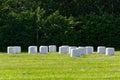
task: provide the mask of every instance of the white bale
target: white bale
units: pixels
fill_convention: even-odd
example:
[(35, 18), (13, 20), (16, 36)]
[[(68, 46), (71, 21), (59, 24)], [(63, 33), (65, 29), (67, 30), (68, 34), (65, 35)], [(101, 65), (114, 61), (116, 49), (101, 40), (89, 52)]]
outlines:
[(59, 54), (63, 54), (68, 53), (69, 47), (67, 46), (60, 46), (59, 49)]
[(49, 52), (56, 52), (56, 48), (57, 50), (56, 46), (57, 45), (49, 45)]
[(97, 53), (104, 54), (105, 54), (106, 50), (107, 49), (103, 46), (98, 46), (97, 49)]
[(19, 46), (11, 46), (7, 47), (7, 52), (8, 54), (12, 54), (21, 53), (21, 47)]
[(78, 47), (79, 51), (80, 49), (80, 54), (83, 55), (87, 54), (86, 53), (86, 48), (84, 47)]
[(48, 46), (40, 46), (39, 48), (39, 52), (42, 54), (48, 54)]
[(14, 47), (10, 46), (8, 47), (7, 48), (7, 53), (10, 54), (15, 54), (15, 50)]
[(81, 53), (80, 55), (80, 50), (78, 49), (72, 49), (71, 52), (70, 56), (73, 57), (80, 57)]
[(106, 48), (106, 55), (114, 55), (115, 49), (113, 48)]
[(21, 47), (19, 46), (14, 46), (15, 52), (16, 53), (21, 53)]
[(69, 48), (69, 52), (67, 53), (71, 54), (71, 50), (74, 49), (78, 48), (76, 46), (72, 46), (70, 47)]
[(33, 54), (37, 53), (37, 46), (29, 46), (28, 48), (28, 52), (29, 54)]
[(92, 54), (94, 50), (92, 46), (86, 46), (86, 53), (88, 54)]

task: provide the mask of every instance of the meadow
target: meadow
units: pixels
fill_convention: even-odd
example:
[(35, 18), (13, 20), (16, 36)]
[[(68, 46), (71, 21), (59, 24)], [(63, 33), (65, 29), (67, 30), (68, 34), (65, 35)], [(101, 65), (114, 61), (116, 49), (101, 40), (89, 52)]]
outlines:
[(57, 53), (41, 54), (26, 54), (28, 53), (14, 54), (0, 53), (0, 80), (120, 80), (120, 52), (118, 51), (116, 51), (114, 56), (108, 56), (101, 54), (97, 54), (96, 52), (93, 54), (89, 54), (79, 57), (77, 57), (71, 58), (69, 54), (62, 54), (62, 55)]

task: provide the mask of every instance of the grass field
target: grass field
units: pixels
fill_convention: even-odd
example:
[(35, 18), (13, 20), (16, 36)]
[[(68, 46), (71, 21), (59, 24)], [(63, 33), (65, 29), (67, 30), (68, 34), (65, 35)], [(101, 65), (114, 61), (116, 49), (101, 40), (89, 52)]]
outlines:
[(114, 56), (109, 56), (101, 55), (96, 53), (74, 58), (72, 58), (68, 55), (70, 54), (65, 54), (61, 55), (57, 53), (41, 54), (30, 54), (32, 55), (25, 53), (12, 55), (4, 53), (0, 53), (0, 80), (120, 80), (120, 52), (116, 51)]

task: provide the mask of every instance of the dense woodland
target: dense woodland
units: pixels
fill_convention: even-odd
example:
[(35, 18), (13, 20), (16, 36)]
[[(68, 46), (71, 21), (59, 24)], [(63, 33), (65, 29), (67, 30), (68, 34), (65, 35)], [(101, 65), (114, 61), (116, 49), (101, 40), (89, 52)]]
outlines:
[(7, 46), (12, 46), (17, 45), (21, 46), (23, 50), (27, 50), (28, 45), (38, 45), (36, 46), (43, 45), (49, 45), (53, 44), (59, 46), (64, 44), (65, 45), (71, 45), (82, 46), (91, 45), (96, 47), (101, 45), (115, 47), (116, 49), (120, 49), (120, 0), (0, 0), (0, 51), (6, 51)]

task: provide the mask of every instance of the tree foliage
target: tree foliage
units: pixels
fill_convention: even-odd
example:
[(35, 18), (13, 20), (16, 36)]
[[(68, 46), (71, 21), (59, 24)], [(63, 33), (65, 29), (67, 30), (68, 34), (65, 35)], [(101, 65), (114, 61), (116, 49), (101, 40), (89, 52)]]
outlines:
[(18, 45), (22, 46), (22, 47), (25, 51), (29, 45), (48, 45), (53, 44), (58, 45), (58, 46), (63, 44), (70, 45), (75, 45), (79, 46), (79, 45), (83, 46), (88, 45), (98, 46), (99, 45), (112, 46), (118, 49), (119, 49), (120, 41), (120, 12), (120, 0), (0, 0), (0, 50), (1, 50), (5, 51), (7, 46), (14, 45)]

